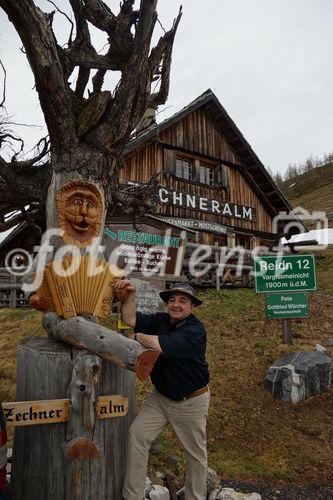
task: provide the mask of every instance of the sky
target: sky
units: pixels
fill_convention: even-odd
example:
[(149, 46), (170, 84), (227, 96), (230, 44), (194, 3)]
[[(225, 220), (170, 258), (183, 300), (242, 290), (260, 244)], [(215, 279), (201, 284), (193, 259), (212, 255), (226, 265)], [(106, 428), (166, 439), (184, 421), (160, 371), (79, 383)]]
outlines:
[[(182, 0), (158, 0), (159, 20), (166, 29), (170, 27), (181, 2), (183, 6), (183, 16), (179, 27), (174, 46), (170, 93), (167, 105), (160, 109), (158, 120), (163, 120), (177, 111), (208, 89), (211, 88), (263, 163), (275, 173), (284, 173), (290, 163), (300, 163), (311, 155), (320, 157), (333, 150), (333, 29), (333, 0)], [(21, 126), (16, 129), (26, 141), (27, 149), (32, 148), (39, 138), (47, 133), (34, 87), (34, 82), (27, 60), (20, 50), (21, 43), (4, 13), (0, 10), (0, 57), (7, 70), (6, 109), (15, 122), (34, 125), (30, 127)], [(66, 41), (66, 20), (61, 16), (56, 18), (57, 35), (61, 44)], [(105, 42), (103, 35), (93, 34), (97, 49), (102, 49)], [(54, 9), (46, 0), (36, 0), (37, 4), (47, 11)], [(117, 13), (119, 0), (107, 0), (108, 5)], [(61, 9), (68, 11), (68, 0), (58, 0), (58, 4)], [(163, 33), (158, 25), (155, 40)], [(109, 79), (108, 84), (111, 90), (115, 80)]]

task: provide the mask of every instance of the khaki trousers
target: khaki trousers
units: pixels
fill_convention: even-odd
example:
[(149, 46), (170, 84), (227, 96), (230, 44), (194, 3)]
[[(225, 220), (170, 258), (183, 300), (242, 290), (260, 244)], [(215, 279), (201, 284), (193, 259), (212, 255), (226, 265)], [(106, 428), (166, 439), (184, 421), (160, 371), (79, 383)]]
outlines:
[(127, 454), (127, 464), (123, 490), (123, 496), (125, 500), (143, 500), (144, 486), (147, 474), (148, 456), (151, 444), (168, 423), (170, 424), (185, 450), (187, 461), (187, 467), (185, 483), (185, 500), (206, 500), (207, 457), (206, 444), (206, 423), (210, 396), (209, 392), (185, 401), (173, 401), (161, 395), (154, 389), (143, 405), (141, 410), (130, 427)]

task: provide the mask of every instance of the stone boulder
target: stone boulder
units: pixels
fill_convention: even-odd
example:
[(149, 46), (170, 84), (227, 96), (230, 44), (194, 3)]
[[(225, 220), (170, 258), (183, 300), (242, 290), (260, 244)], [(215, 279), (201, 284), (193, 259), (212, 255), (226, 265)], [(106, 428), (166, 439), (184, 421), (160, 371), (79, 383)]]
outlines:
[(146, 477), (144, 491), (144, 499), (149, 499), (149, 495), (150, 491), (154, 488), (154, 486), (152, 482), (149, 478), (150, 477)]
[(332, 362), (330, 357), (325, 352), (299, 352), (292, 353), (276, 361), (268, 370), (265, 381), (265, 386), (270, 392), (272, 396), (283, 401), (296, 403), (316, 395), (329, 391), (331, 386), (331, 372)]
[(249, 494), (237, 492), (234, 489), (230, 488), (222, 488), (220, 489), (214, 489), (210, 494), (208, 497), (208, 500), (261, 500), (261, 496), (257, 493), (251, 493)]
[(149, 497), (147, 497), (151, 500), (170, 500), (170, 494), (168, 488), (158, 485), (154, 485), (152, 490), (149, 493)]
[(219, 488), (220, 484), (220, 480), (215, 470), (212, 469), (208, 467), (207, 472), (207, 494), (208, 494), (214, 489)]

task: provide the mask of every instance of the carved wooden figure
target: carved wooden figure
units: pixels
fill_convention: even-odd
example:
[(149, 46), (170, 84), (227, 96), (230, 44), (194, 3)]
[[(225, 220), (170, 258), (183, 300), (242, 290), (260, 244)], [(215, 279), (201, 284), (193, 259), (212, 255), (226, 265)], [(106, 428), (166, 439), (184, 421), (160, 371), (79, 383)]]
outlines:
[(104, 200), (101, 192), (92, 183), (79, 180), (73, 180), (66, 183), (58, 192), (56, 197), (59, 226), (64, 232), (62, 238), (65, 243), (76, 245), (83, 248), (91, 245), (93, 239), (99, 236), (104, 210)]

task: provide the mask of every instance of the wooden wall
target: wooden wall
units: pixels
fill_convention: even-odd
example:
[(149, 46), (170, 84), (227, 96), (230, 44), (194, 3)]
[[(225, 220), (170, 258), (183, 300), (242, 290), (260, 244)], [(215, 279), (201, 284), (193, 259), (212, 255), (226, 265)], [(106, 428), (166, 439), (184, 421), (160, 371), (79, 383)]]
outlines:
[[(173, 152), (173, 157), (189, 154), (200, 159), (205, 163), (218, 165), (225, 161), (241, 166), (241, 161), (218, 130), (202, 110), (198, 110), (158, 134), (159, 140), (146, 145), (128, 155), (125, 161), (125, 167), (121, 170), (120, 182), (134, 181), (141, 182), (146, 182), (159, 172), (159, 180), (162, 185), (170, 189), (208, 198), (256, 208), (256, 221), (242, 220), (180, 207), (167, 205), (160, 206), (159, 213), (175, 217), (199, 219), (248, 230), (271, 233), (272, 229), (271, 217), (254, 191), (237, 167), (226, 166), (228, 178), (228, 190), (212, 187), (193, 181), (187, 181), (168, 174), (168, 168), (165, 151), (173, 151), (166, 148), (164, 144), (181, 149), (183, 152)], [(207, 241), (215, 238), (207, 236)]]

